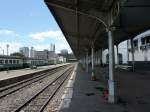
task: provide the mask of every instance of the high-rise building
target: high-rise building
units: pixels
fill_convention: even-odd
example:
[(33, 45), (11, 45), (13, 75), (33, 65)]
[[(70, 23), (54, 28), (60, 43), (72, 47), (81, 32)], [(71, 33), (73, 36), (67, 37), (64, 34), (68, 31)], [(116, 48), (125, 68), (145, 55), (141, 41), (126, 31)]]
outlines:
[(49, 55), (49, 51), (47, 50), (43, 50), (45, 51), (35, 51), (35, 58), (40, 59), (48, 59)]
[(55, 51), (55, 44), (50, 44), (50, 51), (56, 52)]
[(55, 60), (53, 59), (57, 57), (55, 53), (52, 51), (45, 50), (41, 51), (35, 51), (35, 56), (34, 57), (38, 59), (44, 59), (53, 60)]
[(61, 51), (61, 55), (66, 56), (68, 55), (68, 50), (66, 49), (62, 49)]
[(36, 52), (34, 48), (35, 47), (31, 47), (30, 52), (30, 57), (33, 58), (35, 57), (35, 52)]
[(64, 59), (65, 57), (67, 62), (68, 60), (68, 55), (69, 57), (68, 52), (68, 50), (66, 49), (62, 49), (60, 55), (64, 57)]
[(24, 55), (25, 57), (29, 57), (29, 48), (27, 47), (24, 47), (20, 48), (20, 53)]

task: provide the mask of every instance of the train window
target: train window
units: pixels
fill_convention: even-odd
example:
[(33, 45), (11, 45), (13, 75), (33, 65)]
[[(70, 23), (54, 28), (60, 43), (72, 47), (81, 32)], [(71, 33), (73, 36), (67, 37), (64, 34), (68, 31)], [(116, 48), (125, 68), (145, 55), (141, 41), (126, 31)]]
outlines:
[(136, 47), (138, 46), (138, 40), (134, 40), (133, 43), (135, 48)]
[(12, 60), (9, 60), (9, 64), (12, 64)]
[(8, 64), (8, 60), (5, 60), (5, 64)]
[(146, 39), (146, 43), (150, 43), (150, 37), (147, 37)]
[(0, 60), (0, 64), (3, 64), (4, 61), (2, 60)]
[(13, 60), (13, 64), (16, 64), (16, 60)]
[(142, 38), (141, 40), (141, 44), (144, 45), (145, 43), (145, 38)]

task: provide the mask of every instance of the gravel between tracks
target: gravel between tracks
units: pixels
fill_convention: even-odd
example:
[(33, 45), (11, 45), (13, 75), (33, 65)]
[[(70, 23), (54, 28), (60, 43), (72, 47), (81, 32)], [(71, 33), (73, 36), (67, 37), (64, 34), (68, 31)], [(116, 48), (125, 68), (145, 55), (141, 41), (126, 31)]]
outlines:
[(59, 90), (53, 98), (48, 104), (44, 110), (43, 112), (57, 112), (59, 107), (62, 100), (61, 101), (62, 95), (63, 95), (65, 90), (65, 86), (67, 85), (69, 78), (70, 80), (71, 74), (63, 84)]
[(48, 83), (53, 81), (55, 78), (55, 77), (59, 76), (62, 72), (66, 70), (67, 69), (60, 71), (46, 78), (45, 78), (42, 80), (38, 82), (32, 84), (22, 89), (18, 90), (18, 91), (7, 96), (1, 99), (0, 100), (0, 112), (12, 112), (14, 108), (15, 107), (16, 107), (24, 102), (28, 99), (36, 93), (34, 92), (36, 92), (40, 90)]

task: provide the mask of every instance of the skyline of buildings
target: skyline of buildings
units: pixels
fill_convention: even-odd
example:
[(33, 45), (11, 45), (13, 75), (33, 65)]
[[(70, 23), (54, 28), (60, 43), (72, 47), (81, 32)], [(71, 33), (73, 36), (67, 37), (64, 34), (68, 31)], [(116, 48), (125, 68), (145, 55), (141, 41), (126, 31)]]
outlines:
[[(49, 49), (37, 50), (33, 47), (30, 47), (30, 48), (26, 46), (19, 48), (19, 52), (22, 54), (26, 57), (35, 58), (48, 59), (50, 54), (50, 57), (54, 57), (55, 51), (55, 44), (50, 44), (50, 49), (48, 50)], [(63, 54), (67, 53), (68, 55), (68, 50), (66, 49), (62, 49), (60, 52)]]
[[(68, 56), (68, 50), (67, 49), (63, 49), (62, 48), (61, 53), (55, 53), (55, 44), (50, 44), (50, 49), (48, 50), (49, 49), (45, 49), (41, 51), (34, 50), (36, 49), (34, 47), (28, 48), (30, 47), (21, 47), (20, 49), (20, 53), (24, 55), (25, 57), (29, 58), (42, 59), (57, 62), (55, 61), (59, 61), (66, 62), (67, 61), (66, 52)], [(62, 53), (64, 54), (61, 54)]]

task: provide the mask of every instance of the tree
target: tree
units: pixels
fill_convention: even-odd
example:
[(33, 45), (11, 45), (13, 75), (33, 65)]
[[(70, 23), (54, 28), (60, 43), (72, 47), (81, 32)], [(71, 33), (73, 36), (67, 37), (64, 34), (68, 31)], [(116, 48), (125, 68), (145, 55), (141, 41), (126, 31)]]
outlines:
[(12, 56), (17, 56), (21, 58), (22, 58), (26, 57), (22, 54), (18, 52), (16, 52), (9, 55)]

